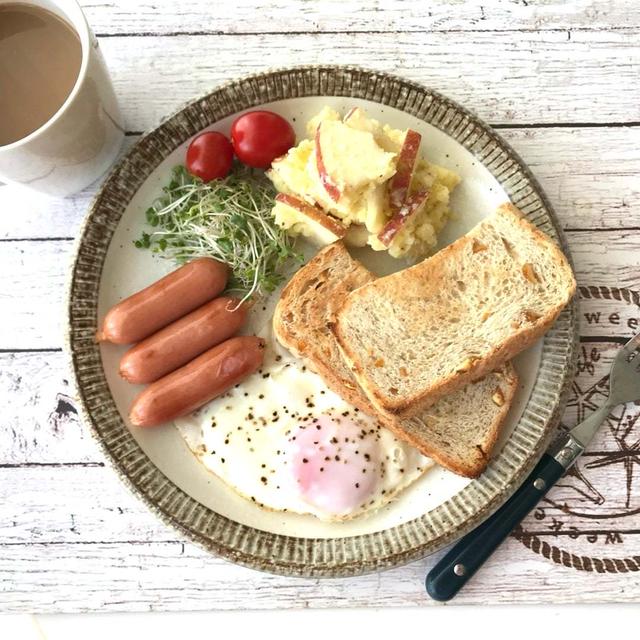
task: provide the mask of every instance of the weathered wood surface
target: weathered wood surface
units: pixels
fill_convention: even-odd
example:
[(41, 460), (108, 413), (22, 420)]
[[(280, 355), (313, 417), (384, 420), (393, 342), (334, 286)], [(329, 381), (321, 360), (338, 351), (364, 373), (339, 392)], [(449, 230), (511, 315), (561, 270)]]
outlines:
[[(422, 606), (435, 605), (424, 593), (424, 576), (436, 558), (431, 558), (385, 572), (352, 579), (291, 579), (257, 572), (213, 558), (196, 547), (178, 542), (130, 544), (98, 542), (94, 544), (22, 545), (0, 545), (0, 606), (4, 612), (22, 612), (36, 601), (39, 611), (123, 611), (210, 610), (288, 608)], [(581, 602), (636, 602), (640, 581), (638, 573), (617, 578), (585, 573), (578, 584), (570, 571), (522, 557), (522, 545), (512, 538), (497, 552), (481, 576), (473, 580), (451, 605), (485, 603), (489, 597), (487, 585), (491, 585), (490, 596), (492, 602), (507, 604), (516, 600), (522, 603), (569, 603), (576, 601), (576, 590)], [(524, 583), (523, 575), (535, 572), (536, 579)]]
[(22, 465), (59, 465), (67, 463), (102, 463), (103, 458), (87, 431), (80, 422), (74, 404), (74, 392), (70, 385), (70, 373), (67, 369), (64, 355), (60, 351), (50, 352), (0, 353), (0, 443), (0, 469), (18, 467)]
[[(511, 144), (535, 174), (553, 204), (564, 227), (570, 229), (639, 227), (640, 221), (640, 126), (632, 127), (604, 127), (500, 129), (499, 133)], [(93, 186), (73, 198), (53, 199), (13, 186), (0, 186), (0, 200), (5, 213), (0, 230), (0, 239), (24, 238), (73, 237), (94, 196)], [(133, 144), (138, 136), (127, 136), (123, 152)]]
[(257, 5), (254, 0), (237, 0), (231, 10), (222, 9), (221, 3), (188, 2), (179, 4), (171, 0), (138, 1), (134, 3), (129, 0), (81, 0), (82, 7), (97, 34), (176, 33), (204, 33), (317, 32), (440, 31), (578, 29), (615, 29), (640, 25), (640, 8), (634, 0), (624, 0), (616, 2), (597, 0), (573, 0), (569, 4), (564, 0), (511, 0), (498, 2), (447, 0), (425, 4), (422, 0), (390, 0), (367, 2), (356, 0), (301, 0), (290, 2), (268, 0)]
[[(640, 289), (640, 91), (640, 4), (632, 0), (532, 0), (495, 3), (451, 0), (427, 5), (417, 1), (361, 2), (335, 0), (264, 2), (240, 0), (224, 10), (209, 2), (87, 0), (82, 3), (101, 42), (131, 133), (148, 129), (183, 102), (226, 80), (274, 66), (309, 63), (358, 64), (390, 71), (427, 84), (458, 100), (499, 129), (539, 178), (566, 229), (580, 284)], [(265, 575), (213, 558), (158, 521), (121, 485), (78, 420), (62, 347), (62, 294), (69, 267), (71, 243), (96, 187), (68, 200), (47, 199), (9, 186), (0, 186), (0, 451), (0, 611), (101, 611), (389, 606), (424, 606), (423, 578), (434, 557), (378, 575), (345, 580), (301, 580)], [(639, 555), (640, 516), (634, 512), (639, 488), (618, 461), (632, 460), (634, 432), (639, 410), (631, 406), (612, 418), (579, 468), (525, 523), (521, 541), (511, 537), (455, 603), (564, 602), (639, 602), (640, 572), (633, 562)], [(582, 301), (582, 346), (576, 391), (576, 408), (605, 369), (612, 345), (605, 336), (621, 338), (639, 326), (640, 310), (621, 299), (595, 298)], [(629, 427), (629, 443), (619, 434), (623, 426)], [(579, 554), (594, 556), (587, 566)], [(633, 500), (625, 503), (630, 486)]]
[(284, 42), (280, 34), (185, 36), (168, 37), (144, 36), (104, 38), (101, 43), (121, 104), (127, 128), (133, 131), (145, 130), (192, 98), (209, 91), (220, 82), (268, 68), (305, 64), (352, 64), (388, 71), (425, 84), (460, 102), (489, 122), (500, 124), (529, 123), (603, 123), (640, 121), (640, 103), (637, 99), (637, 80), (640, 73), (640, 29), (615, 31), (578, 31), (570, 35), (563, 31), (498, 32), (459, 32), (352, 34), (289, 34)]

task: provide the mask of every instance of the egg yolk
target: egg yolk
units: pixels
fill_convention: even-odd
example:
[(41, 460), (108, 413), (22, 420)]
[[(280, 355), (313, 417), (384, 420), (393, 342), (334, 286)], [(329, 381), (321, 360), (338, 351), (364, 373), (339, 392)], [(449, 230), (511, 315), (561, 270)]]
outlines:
[(382, 469), (377, 429), (368, 428), (344, 417), (323, 414), (298, 426), (290, 435), (291, 470), (300, 496), (306, 503), (332, 515), (346, 515), (363, 505), (375, 492)]

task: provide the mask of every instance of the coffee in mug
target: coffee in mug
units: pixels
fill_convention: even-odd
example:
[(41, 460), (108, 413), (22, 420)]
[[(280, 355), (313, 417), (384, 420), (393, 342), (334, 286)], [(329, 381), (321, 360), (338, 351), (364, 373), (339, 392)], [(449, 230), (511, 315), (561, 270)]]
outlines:
[(76, 0), (0, 0), (0, 182), (18, 183), (49, 194), (63, 196), (72, 194), (85, 187), (102, 174), (115, 159), (124, 137), (123, 122), (100, 49)]
[(6, 145), (25, 137), (43, 125), (60, 109), (71, 92), (77, 80), (82, 60), (82, 49), (79, 37), (72, 27), (64, 20), (46, 9), (21, 3), (0, 5), (0, 145)]

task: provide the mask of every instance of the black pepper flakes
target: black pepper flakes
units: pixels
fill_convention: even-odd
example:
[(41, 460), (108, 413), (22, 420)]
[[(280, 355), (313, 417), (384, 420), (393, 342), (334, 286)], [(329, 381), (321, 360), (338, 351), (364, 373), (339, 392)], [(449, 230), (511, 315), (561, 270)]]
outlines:
[(308, 464), (308, 460), (307, 458), (303, 458), (302, 461), (302, 462), (306, 464), (307, 462)]

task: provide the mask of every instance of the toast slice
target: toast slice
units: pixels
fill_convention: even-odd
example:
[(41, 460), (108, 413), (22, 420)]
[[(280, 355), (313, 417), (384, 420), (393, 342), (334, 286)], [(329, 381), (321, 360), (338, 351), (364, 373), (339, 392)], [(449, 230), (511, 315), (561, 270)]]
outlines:
[(486, 467), (517, 388), (517, 375), (509, 362), (476, 383), (468, 385), (458, 392), (439, 401), (427, 412), (418, 417), (406, 420), (379, 415), (362, 390), (342, 357), (336, 340), (329, 327), (349, 293), (366, 284), (374, 281), (375, 277), (350, 255), (342, 243), (338, 242), (324, 248), (305, 266), (296, 273), (284, 289), (275, 311), (273, 323), (275, 334), (279, 342), (297, 356), (306, 360), (309, 367), (315, 370), (332, 390), (367, 414), (376, 417), (400, 438), (410, 443), (422, 453), (457, 474), (476, 478)]
[(343, 354), (368, 398), (380, 413), (389, 416), (413, 417), (421, 414), (439, 399), (460, 389), (470, 382), (481, 378), (530, 345), (546, 332), (575, 292), (576, 284), (570, 265), (561, 251), (551, 239), (523, 218), (516, 208), (506, 203), (467, 234), (433, 256), (408, 269), (374, 281), (349, 294), (332, 327)]

